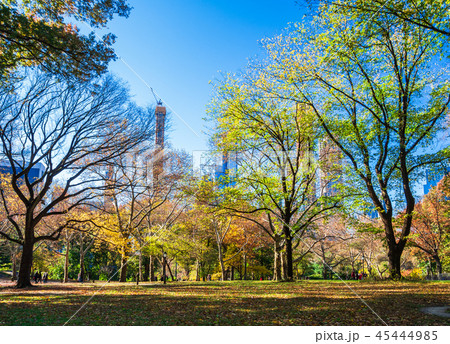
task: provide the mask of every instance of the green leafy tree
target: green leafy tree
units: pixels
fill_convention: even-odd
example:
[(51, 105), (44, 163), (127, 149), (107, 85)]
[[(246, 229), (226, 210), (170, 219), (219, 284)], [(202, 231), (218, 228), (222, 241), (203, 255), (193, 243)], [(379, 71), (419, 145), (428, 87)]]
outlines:
[(115, 39), (114, 35), (108, 34), (98, 41), (94, 33), (84, 36), (75, 25), (68, 23), (68, 18), (72, 18), (79, 22), (84, 22), (92, 27), (105, 27), (108, 21), (116, 14), (127, 17), (131, 9), (124, 0), (88, 0), (46, 1), (42, 0), (30, 1), (1, 0), (0, 5), (0, 76), (2, 80), (6, 78), (20, 66), (38, 66), (45, 70), (59, 75), (72, 76), (82, 79), (89, 79), (106, 71), (108, 62), (116, 57), (111, 47)]
[[(401, 256), (410, 233), (415, 201), (413, 190), (414, 182), (424, 167), (442, 162), (449, 158), (449, 149), (430, 151), (438, 136), (445, 128), (445, 117), (450, 102), (448, 74), (439, 62), (439, 57), (445, 49), (440, 34), (397, 18), (388, 13), (381, 13), (369, 19), (330, 7), (322, 9), (321, 16), (308, 27), (299, 25), (287, 35), (276, 38), (267, 43), (270, 55), (274, 63), (266, 69), (268, 74), (275, 75), (280, 82), (279, 88), (291, 90), (290, 97), (309, 106), (312, 110), (329, 139), (343, 154), (348, 164), (348, 177), (352, 184), (370, 198), (382, 221), (386, 238), (391, 278), (400, 278)], [(406, 207), (406, 215), (397, 227), (394, 223), (395, 213)]]
[(394, 0), (390, 1), (380, 0), (340, 0), (336, 1), (330, 0), (325, 0), (324, 4), (332, 4), (337, 9), (353, 13), (360, 16), (370, 17), (387, 14), (402, 21), (406, 21), (410, 23), (436, 32), (450, 38), (450, 1), (446, 0)]
[[(212, 103), (211, 113), (217, 124), (214, 142), (218, 150), (237, 155), (238, 168), (232, 182), (237, 186), (229, 188), (228, 199), (220, 205), (236, 212), (241, 216), (258, 213), (266, 213), (268, 223), (259, 225), (273, 238), (275, 245), (275, 277), (279, 278), (281, 264), (277, 265), (283, 257), (279, 255), (283, 246), (285, 251), (285, 279), (293, 281), (293, 245), (311, 228), (313, 224), (339, 206), (341, 198), (329, 191), (331, 184), (337, 182), (333, 163), (327, 163), (328, 150), (322, 149), (317, 160), (314, 155), (321, 138), (321, 133), (317, 126), (317, 121), (307, 107), (303, 107), (281, 95), (272, 97), (270, 90), (274, 85), (264, 74), (251, 69), (241, 82), (232, 78), (224, 80), (218, 89), (216, 98)], [(326, 166), (331, 167), (326, 171), (322, 170), (321, 187), (317, 188), (317, 179), (320, 168)]]

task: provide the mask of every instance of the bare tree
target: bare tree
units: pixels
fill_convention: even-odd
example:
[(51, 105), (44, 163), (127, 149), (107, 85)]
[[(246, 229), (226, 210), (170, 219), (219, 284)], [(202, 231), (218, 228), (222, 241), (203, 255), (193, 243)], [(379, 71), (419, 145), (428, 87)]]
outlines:
[[(4, 90), (0, 90), (0, 157), (10, 177), (10, 185), (21, 207), (17, 212), (11, 206), (11, 200), (6, 197), (4, 188), (0, 188), (1, 204), (15, 230), (11, 232), (0, 231), (0, 235), (9, 240), (23, 246), (23, 251), (17, 284), (18, 289), (29, 286), (34, 244), (44, 240), (55, 241), (59, 239), (63, 230), (72, 224), (85, 220), (70, 219), (50, 231), (40, 233), (36, 228), (46, 218), (68, 212), (80, 206), (90, 206), (96, 198), (95, 190), (113, 187), (100, 182), (96, 175), (90, 173), (93, 166), (101, 167), (132, 149), (148, 137), (147, 125), (140, 111), (129, 102), (128, 93), (118, 81), (108, 75), (96, 84), (63, 82), (47, 75), (38, 75), (28, 79), (24, 83), (15, 85), (16, 92), (12, 93)], [(59, 210), (55, 207), (63, 201), (71, 201), (64, 210)], [(55, 194), (52, 187), (57, 181), (61, 186), (60, 191)]]
[[(153, 234), (152, 227), (158, 225), (158, 232), (162, 227), (169, 228), (179, 215), (180, 205), (176, 198), (179, 182), (183, 177), (186, 168), (185, 159), (176, 152), (167, 152), (160, 154), (151, 147), (151, 143), (147, 142), (129, 153), (117, 159), (109, 167), (107, 173), (99, 174), (105, 179), (105, 183), (113, 183), (117, 188), (106, 192), (104, 207), (104, 211), (110, 215), (106, 228), (106, 236), (111, 238), (110, 243), (120, 251), (121, 259), (120, 281), (125, 283), (127, 272), (127, 261), (134, 252), (138, 252), (139, 264), (139, 279), (143, 280), (142, 266), (143, 260), (143, 250), (148, 244), (148, 240)], [(155, 163), (162, 167), (158, 177), (153, 175)], [(146, 113), (151, 114), (152, 110)]]

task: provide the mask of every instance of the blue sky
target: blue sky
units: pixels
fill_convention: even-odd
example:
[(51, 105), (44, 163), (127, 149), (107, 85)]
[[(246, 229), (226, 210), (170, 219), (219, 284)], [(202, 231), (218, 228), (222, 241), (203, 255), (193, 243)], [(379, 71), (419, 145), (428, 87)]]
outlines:
[(210, 1), (194, 0), (129, 0), (129, 4), (134, 7), (129, 18), (115, 18), (108, 24), (108, 31), (118, 35), (114, 50), (125, 62), (118, 60), (110, 64), (110, 70), (128, 83), (136, 102), (142, 106), (154, 104), (154, 98), (145, 83), (151, 86), (172, 113), (172, 128), (169, 134), (169, 140), (175, 148), (183, 148), (189, 152), (207, 149), (207, 140), (204, 121), (206, 105), (210, 100), (212, 89), (209, 81), (220, 78), (220, 72), (234, 72), (245, 67), (248, 58), (252, 58), (261, 52), (258, 41), (265, 37), (270, 37), (280, 33), (291, 22), (300, 21), (306, 11), (293, 0), (214, 0)]

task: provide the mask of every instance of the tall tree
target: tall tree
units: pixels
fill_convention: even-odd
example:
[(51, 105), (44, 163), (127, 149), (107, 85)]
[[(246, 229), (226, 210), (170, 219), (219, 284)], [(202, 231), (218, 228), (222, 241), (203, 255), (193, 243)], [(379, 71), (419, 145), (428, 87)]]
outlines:
[[(331, 169), (327, 176), (323, 175), (320, 189), (316, 184), (320, 166), (325, 166), (327, 152), (322, 150), (317, 160), (314, 152), (320, 140), (320, 130), (317, 130), (317, 123), (309, 109), (289, 100), (282, 96), (273, 97), (270, 90), (274, 83), (262, 73), (251, 69), (248, 74), (239, 81), (232, 78), (227, 79), (218, 87), (216, 99), (212, 103), (212, 115), (217, 124), (214, 142), (219, 151), (237, 155), (237, 172), (232, 181), (237, 187), (231, 187), (226, 207), (243, 215), (266, 211), (270, 230), (265, 230), (275, 241), (275, 264), (282, 258), (277, 254), (284, 245), (286, 256), (286, 280), (293, 280), (293, 242), (299, 240), (313, 223), (325, 216), (333, 209), (339, 206), (340, 198), (324, 191), (337, 178)], [(274, 224), (279, 226), (279, 231), (273, 228)], [(240, 208), (244, 203), (248, 209)], [(279, 270), (275, 268), (277, 277)]]
[(225, 247), (224, 243), (227, 236), (230, 232), (230, 230), (233, 219), (229, 211), (218, 206), (218, 201), (221, 197), (217, 182), (203, 178), (195, 182), (194, 187), (186, 192), (195, 198), (195, 209), (198, 215), (197, 221), (206, 233), (207, 232), (212, 237), (216, 244), (217, 254), (221, 272), (221, 281), (226, 280), (225, 263)]
[[(107, 170), (98, 172), (99, 177), (104, 179), (105, 184), (112, 184), (114, 188), (106, 191), (104, 198), (103, 210), (109, 214), (108, 223), (104, 226), (107, 231), (115, 232), (111, 235), (105, 234), (121, 254), (121, 260), (120, 281), (125, 283), (127, 274), (127, 261), (133, 254), (137, 253), (139, 258), (139, 274), (141, 281), (143, 276), (142, 270), (143, 252), (155, 232), (172, 226), (180, 214), (185, 204), (178, 196), (180, 188), (180, 182), (184, 177), (189, 166), (186, 159), (186, 154), (182, 152), (165, 150), (164, 154), (154, 149), (149, 140), (127, 154), (112, 161)], [(154, 164), (163, 165), (157, 178), (151, 173), (155, 171)], [(149, 108), (146, 112), (149, 120), (153, 122), (153, 110)]]
[[(43, 240), (56, 241), (68, 225), (82, 221), (72, 218), (58, 226), (48, 233), (40, 233), (36, 231), (39, 224), (46, 218), (68, 212), (80, 206), (89, 206), (95, 203), (97, 198), (96, 190), (108, 187), (97, 176), (90, 173), (93, 166), (103, 168), (110, 161), (131, 150), (148, 137), (148, 125), (134, 106), (130, 104), (126, 90), (117, 81), (107, 76), (96, 85), (73, 83), (65, 83), (46, 75), (39, 75), (20, 87), (16, 84), (17, 93), (2, 91), (0, 95), (0, 157), (7, 169), (8, 181), (15, 195), (12, 201), (5, 197), (4, 188), (0, 188), (1, 205), (14, 229), (13, 233), (0, 230), (0, 235), (23, 246), (17, 287), (29, 287), (34, 245)], [(70, 205), (61, 210), (57, 210), (58, 203), (69, 201)], [(11, 207), (12, 203), (19, 203), (21, 211), (16, 214)], [(57, 181), (62, 186), (58, 189), (52, 188)]]
[[(310, 106), (330, 140), (341, 150), (348, 163), (349, 179), (370, 198), (383, 223), (388, 252), (391, 278), (400, 278), (401, 256), (410, 232), (415, 200), (413, 189), (414, 180), (424, 167), (447, 160), (449, 156), (449, 148), (431, 153), (430, 146), (445, 126), (444, 119), (450, 102), (448, 76), (444, 68), (437, 62), (445, 47), (439, 34), (403, 20), (398, 20), (388, 13), (381, 13), (369, 20), (328, 7), (322, 9), (321, 16), (308, 27), (299, 26), (288, 35), (274, 39), (267, 44), (274, 64), (268, 69), (268, 73), (277, 74), (281, 87), (291, 89), (291, 98)], [(406, 206), (406, 215), (397, 230), (393, 220), (396, 212), (400, 210)]]

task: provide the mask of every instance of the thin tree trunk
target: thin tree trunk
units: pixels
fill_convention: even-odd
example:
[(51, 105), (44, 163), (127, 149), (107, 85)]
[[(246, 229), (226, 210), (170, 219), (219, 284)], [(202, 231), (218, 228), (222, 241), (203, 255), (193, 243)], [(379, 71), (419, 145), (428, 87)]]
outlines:
[(176, 280), (174, 279), (174, 275), (172, 273), (170, 266), (170, 264), (166, 262), (166, 265), (170, 274), (172, 281)]
[(244, 254), (244, 277), (243, 275), (245, 281), (246, 279), (247, 281), (247, 256), (245, 252)]
[(69, 264), (69, 258), (70, 244), (68, 241), (66, 244), (65, 260), (64, 267), (64, 274), (63, 281), (64, 283), (68, 283), (69, 278), (68, 274)]
[(277, 281), (281, 281), (282, 280), (282, 276), (281, 265), (282, 264), (281, 259), (281, 251), (280, 238), (279, 236), (275, 236), (274, 243), (274, 275), (273, 280)]
[(85, 273), (84, 256), (84, 252), (81, 252), (80, 257), (80, 268), (78, 276), (78, 281), (80, 282), (84, 282), (85, 280)]
[(164, 284), (166, 284), (167, 279), (166, 272), (166, 268), (167, 262), (165, 257), (163, 257), (162, 262), (162, 266), (163, 270), (162, 275)]
[(154, 259), (152, 255), (149, 258), (149, 275), (150, 281), (154, 281), (154, 276), (155, 278), (154, 271)]
[(224, 281), (226, 280), (225, 271), (225, 267), (222, 254), (222, 248), (220, 244), (218, 244), (218, 256), (221, 269), (221, 277), (222, 281)]
[(17, 277), (17, 253), (14, 252), (12, 256), (12, 275), (11, 279), (12, 281), (16, 281)]
[(281, 254), (281, 258), (282, 274), (284, 282), (289, 280), (288, 274), (287, 261), (287, 256), (286, 251), (282, 251)]
[(196, 281), (200, 281), (200, 262), (198, 258), (197, 257), (196, 264)]
[(323, 241), (321, 241), (321, 245), (320, 247), (321, 251), (322, 267), (322, 277), (325, 281), (327, 278), (327, 269), (326, 258), (324, 245)]
[(227, 279), (225, 267), (223, 260), (223, 259), (220, 258), (222, 257), (219, 258), (221, 270), (221, 280), (224, 281)]
[(121, 256), (121, 269), (119, 282), (126, 282), (127, 270), (127, 257), (125, 253), (124, 252)]
[(138, 270), (139, 280), (142, 281), (143, 281), (143, 271), (142, 267), (143, 259), (142, 253), (143, 252), (139, 251), (139, 272)]
[(78, 277), (78, 282), (84, 282), (85, 278), (85, 274), (84, 259), (84, 245), (83, 236), (81, 236), (80, 241), (80, 267)]
[(150, 271), (150, 266), (148, 257), (143, 257), (145, 258), (144, 261), (144, 277), (143, 281), (149, 281)]

